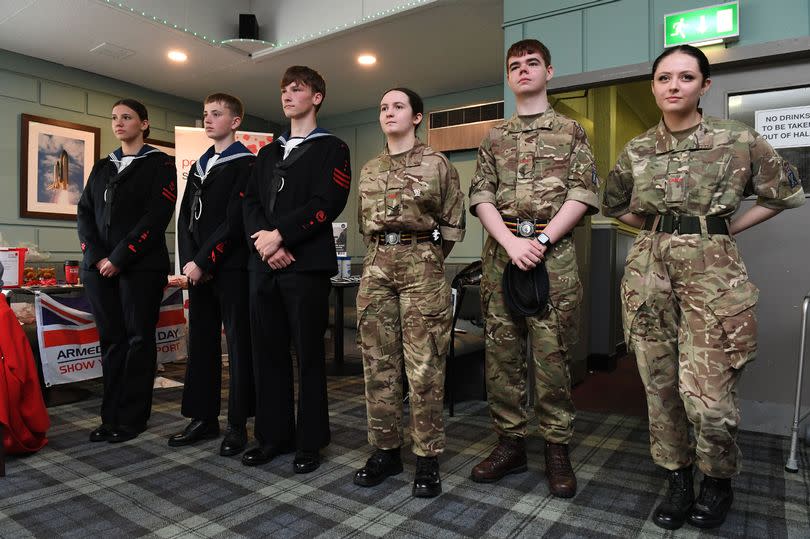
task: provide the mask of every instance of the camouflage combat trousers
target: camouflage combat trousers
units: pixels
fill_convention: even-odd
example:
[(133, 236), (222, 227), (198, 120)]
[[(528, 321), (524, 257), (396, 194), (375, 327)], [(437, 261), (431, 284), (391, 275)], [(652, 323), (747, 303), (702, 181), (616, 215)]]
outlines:
[[(756, 322), (754, 310), (759, 291), (750, 281), (733, 238), (725, 235), (706, 236), (641, 232), (628, 255), (621, 290), (625, 336), (629, 347), (635, 351), (640, 374), (645, 386), (649, 416), (651, 453), (656, 464), (671, 470), (689, 466), (694, 460), (705, 474), (719, 478), (727, 478), (739, 473), (741, 455), (735, 439), (740, 417), (736, 389), (742, 367), (756, 355)], [(690, 441), (688, 429), (690, 423), (694, 430), (694, 441)]]
[(446, 354), (448, 348), (452, 321), (450, 289), (444, 277), (444, 265), (441, 247), (428, 243), (409, 245), (371, 245), (366, 256), (357, 300), (358, 338), (363, 357), (367, 410), (369, 443), (377, 448), (388, 449), (403, 446), (403, 362), (409, 386), (412, 451), (419, 456), (437, 456), (443, 452), (445, 445), (443, 410)]
[(490, 411), (496, 431), (501, 435), (525, 437), (527, 433), (527, 413), (524, 407), (526, 400), (527, 366), (525, 350), (528, 334), (534, 363), (535, 397), (535, 412), (540, 422), (540, 432), (547, 441), (555, 443), (568, 443), (572, 437), (575, 411), (571, 398), (571, 381), (567, 351), (577, 340), (578, 316), (582, 293), (573, 241), (566, 238), (554, 246), (546, 261), (550, 284), (550, 308), (547, 314), (534, 317), (513, 318), (505, 304), (502, 289), (502, 276), (507, 263), (511, 263), (505, 250), (490, 237), (484, 246), (481, 291), (482, 308), (486, 323), (486, 382)]

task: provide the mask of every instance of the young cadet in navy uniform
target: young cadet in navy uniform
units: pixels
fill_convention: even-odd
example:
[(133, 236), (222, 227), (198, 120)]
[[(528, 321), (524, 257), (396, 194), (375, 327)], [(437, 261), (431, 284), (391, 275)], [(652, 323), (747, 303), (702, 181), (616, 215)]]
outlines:
[(255, 157), (242, 143), (235, 141), (235, 134), (242, 121), (244, 109), (240, 99), (227, 94), (217, 93), (206, 97), (204, 108), (204, 123), (206, 134), (215, 143), (191, 167), (178, 218), (178, 246), (182, 272), (189, 278), (189, 353), (181, 412), (192, 420), (185, 429), (169, 438), (169, 446), (182, 446), (218, 436), (222, 369), (220, 328), (224, 324), (228, 350), (229, 374), (228, 427), (220, 448), (220, 455), (231, 456), (243, 451), (247, 442), (246, 421), (254, 412), (254, 391), (252, 370), (250, 327), (244, 320), (248, 312), (247, 245), (243, 231), (242, 204), (245, 188)]
[(143, 142), (149, 133), (148, 113), (144, 105), (134, 99), (121, 99), (112, 108), (112, 130), (122, 146), (96, 163), (91, 172), (77, 208), (78, 233), (83, 253), (81, 276), (100, 337), (104, 385), (101, 412), (102, 424), (90, 433), (90, 441), (115, 443), (132, 439), (145, 430), (150, 413), (157, 354), (155, 334), (163, 292), (171, 266), (164, 233), (174, 212), (176, 197), (176, 171), (173, 158)]
[[(250, 277), (250, 314), (256, 387), (255, 437), (260, 444), (243, 455), (242, 463), (249, 466), (266, 463), (279, 454), (295, 450), (294, 472), (307, 473), (317, 469), (320, 462), (319, 449), (328, 445), (330, 438), (325, 370), (324, 337), (328, 322), (328, 299), (331, 287), (330, 276), (338, 272), (331, 223), (343, 210), (349, 194), (351, 174), (348, 148), (345, 143), (316, 125), (316, 114), (325, 96), (325, 82), (317, 72), (305, 66), (294, 66), (287, 69), (281, 81), (281, 98), (284, 114), (291, 122), (290, 131), (259, 152), (245, 195), (243, 212), (246, 232), (253, 242), (248, 265)], [(294, 405), (293, 366), (288, 344), (292, 338), (298, 365), (298, 400), (297, 415)]]

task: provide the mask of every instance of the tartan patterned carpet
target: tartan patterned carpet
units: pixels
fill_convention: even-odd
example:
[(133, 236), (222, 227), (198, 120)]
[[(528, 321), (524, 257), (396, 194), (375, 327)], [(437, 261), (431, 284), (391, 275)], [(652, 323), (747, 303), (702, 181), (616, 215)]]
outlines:
[(542, 439), (534, 436), (529, 439), (530, 472), (511, 476), (494, 485), (475, 484), (468, 478), (471, 467), (489, 453), (495, 442), (484, 401), (460, 403), (447, 424), (448, 449), (440, 459), (444, 493), (436, 499), (414, 499), (410, 494), (416, 457), (405, 451), (405, 472), (372, 489), (354, 486), (352, 476), (370, 454), (366, 439), (362, 378), (329, 378), (333, 442), (323, 453), (323, 463), (316, 472), (303, 476), (292, 474), (292, 455), (285, 455), (260, 468), (243, 467), (238, 459), (217, 456), (219, 439), (187, 448), (169, 449), (166, 438), (187, 424), (178, 412), (182, 388), (156, 390), (154, 408), (148, 431), (134, 441), (116, 445), (88, 443), (87, 433), (97, 425), (99, 382), (87, 383), (96, 395), (82, 402), (50, 408), (53, 425), (48, 446), (35, 456), (9, 458), (6, 478), (0, 478), (0, 537), (190, 537), (414, 537), (434, 539), (452, 537), (769, 537), (810, 537), (810, 460), (805, 446), (800, 456), (800, 474), (789, 474), (782, 471), (789, 445), (786, 438), (749, 433), (739, 435), (745, 459), (743, 474), (734, 481), (736, 503), (722, 529), (702, 532), (687, 525), (673, 535), (654, 526), (647, 518), (664, 493), (664, 476), (650, 461), (645, 420), (639, 418), (580, 411), (571, 457), (578, 477), (580, 491), (571, 501), (550, 497), (543, 473)]

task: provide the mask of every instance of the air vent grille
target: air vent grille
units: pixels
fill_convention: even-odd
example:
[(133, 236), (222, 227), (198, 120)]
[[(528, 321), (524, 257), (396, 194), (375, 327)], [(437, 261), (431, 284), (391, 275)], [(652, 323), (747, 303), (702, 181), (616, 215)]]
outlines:
[(440, 111), (430, 113), (430, 128), (433, 129), (456, 126), (484, 121), (501, 120), (504, 116), (504, 101), (490, 103)]
[(135, 51), (110, 43), (104, 42), (99, 45), (91, 49), (90, 52), (106, 56), (118, 60), (126, 58), (135, 54)]

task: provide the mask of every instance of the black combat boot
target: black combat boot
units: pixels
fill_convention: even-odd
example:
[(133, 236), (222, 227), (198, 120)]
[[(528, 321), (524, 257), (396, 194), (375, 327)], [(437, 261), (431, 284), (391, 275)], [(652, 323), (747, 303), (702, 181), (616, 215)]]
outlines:
[(700, 528), (714, 528), (722, 525), (733, 502), (733, 494), (730, 477), (723, 479), (704, 476), (699, 495), (688, 517), (689, 523)]
[(416, 469), (412, 493), (413, 497), (418, 497), (429, 498), (437, 496), (442, 492), (438, 461), (437, 457), (423, 457), (417, 456)]
[(378, 485), (388, 477), (401, 473), (403, 469), (401, 458), (400, 448), (386, 449), (377, 449), (367, 461), (365, 466), (356, 472), (354, 479), (354, 484), (365, 487), (369, 487)]
[(679, 529), (685, 522), (694, 502), (693, 472), (691, 467), (668, 471), (668, 479), (669, 487), (665, 498), (654, 511), (653, 522), (658, 526), (665, 529), (674, 530)]

